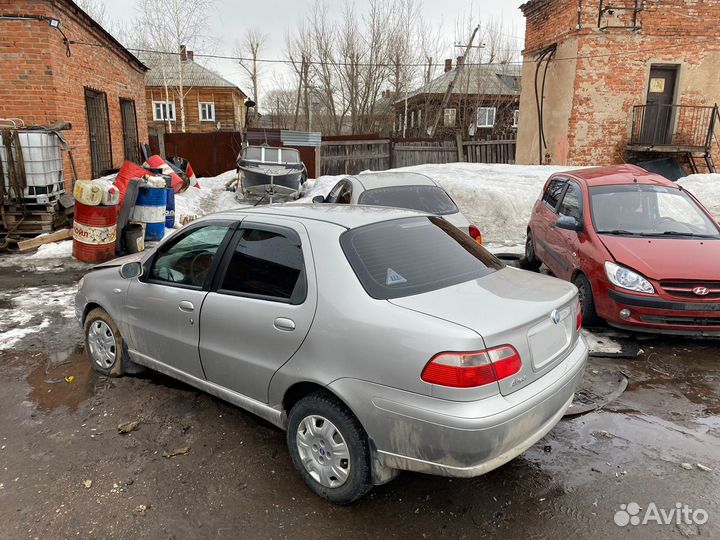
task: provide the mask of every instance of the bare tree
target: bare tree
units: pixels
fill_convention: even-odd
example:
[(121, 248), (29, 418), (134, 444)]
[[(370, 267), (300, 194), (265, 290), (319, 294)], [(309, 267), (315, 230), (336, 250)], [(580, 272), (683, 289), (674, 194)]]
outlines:
[[(140, 6), (139, 27), (143, 28), (149, 48), (164, 56), (160, 63), (162, 70), (170, 72), (170, 67), (165, 59), (169, 55), (174, 55), (177, 77), (170, 77), (163, 73), (163, 77), (167, 82), (168, 78), (176, 82), (171, 87), (179, 100), (181, 131), (186, 132), (185, 98), (190, 90), (185, 83), (185, 64), (180, 54), (181, 47), (185, 46), (188, 50), (210, 45), (213, 39), (207, 34), (210, 27), (210, 17), (215, 6), (215, 0), (142, 0)], [(166, 82), (166, 97), (169, 101), (169, 86)]]
[(260, 103), (259, 88), (259, 83), (261, 76), (261, 65), (258, 61), (262, 50), (267, 41), (268, 36), (256, 28), (251, 28), (245, 31), (241, 41), (237, 43), (235, 48), (236, 54), (241, 59), (239, 62), (244, 71), (253, 93), (253, 99), (255, 103), (255, 110), (257, 111)]

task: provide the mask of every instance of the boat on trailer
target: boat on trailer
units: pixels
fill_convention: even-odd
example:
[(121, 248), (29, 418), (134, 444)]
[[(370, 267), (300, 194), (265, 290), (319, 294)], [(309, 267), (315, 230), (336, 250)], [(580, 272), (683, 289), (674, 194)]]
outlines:
[(238, 181), (236, 192), (239, 198), (252, 199), (264, 199), (271, 203), (276, 199), (288, 200), (298, 198), (301, 186), (307, 180), (307, 170), (300, 158), (298, 150), (290, 148), (265, 146), (247, 146), (238, 157), (237, 163)]

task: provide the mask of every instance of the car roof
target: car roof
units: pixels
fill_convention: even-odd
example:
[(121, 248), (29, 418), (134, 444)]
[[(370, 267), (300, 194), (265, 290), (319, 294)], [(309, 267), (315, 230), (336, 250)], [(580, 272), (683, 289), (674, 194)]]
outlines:
[(378, 206), (362, 205), (334, 204), (281, 203), (263, 206), (240, 207), (236, 209), (221, 212), (211, 215), (213, 219), (238, 219), (238, 214), (256, 216), (284, 217), (300, 220), (309, 220), (330, 223), (349, 229), (380, 222), (396, 219), (423, 216), (432, 216), (432, 214), (413, 210)]
[(612, 185), (633, 184), (658, 185), (677, 188), (677, 185), (662, 176), (648, 171), (635, 165), (628, 164), (610, 166), (586, 168), (559, 173), (554, 176), (569, 176), (585, 182), (590, 187)]
[(384, 187), (425, 185), (438, 186), (430, 177), (423, 174), (412, 172), (402, 172), (383, 172), (363, 173), (349, 177), (361, 183), (366, 190)]

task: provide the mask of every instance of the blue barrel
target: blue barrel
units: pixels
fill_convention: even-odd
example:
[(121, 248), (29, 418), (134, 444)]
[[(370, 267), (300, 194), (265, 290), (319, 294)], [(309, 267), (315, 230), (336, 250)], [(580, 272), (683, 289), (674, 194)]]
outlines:
[(159, 188), (147, 187), (140, 187), (135, 207), (133, 211), (133, 220), (137, 222), (141, 222), (146, 224), (145, 235), (145, 240), (152, 241), (163, 239), (165, 229), (167, 197), (167, 189), (164, 187)]
[(175, 222), (175, 193), (174, 188), (170, 187), (166, 188), (167, 192), (167, 197), (165, 219), (165, 227), (170, 229), (174, 228)]

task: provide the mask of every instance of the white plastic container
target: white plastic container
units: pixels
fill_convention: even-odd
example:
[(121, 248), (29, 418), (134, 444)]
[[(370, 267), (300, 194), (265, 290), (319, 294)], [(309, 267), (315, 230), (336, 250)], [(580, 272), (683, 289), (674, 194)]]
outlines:
[[(47, 186), (60, 184), (64, 182), (60, 141), (57, 135), (49, 131), (39, 130), (18, 130), (18, 137), (23, 159), (27, 186)], [(8, 188), (9, 186), (7, 151), (0, 134), (0, 157), (3, 169), (3, 181)], [(18, 154), (14, 152), (14, 160), (17, 164)]]
[(101, 203), (102, 205), (111, 206), (118, 205), (120, 201), (120, 192), (118, 188), (114, 186), (112, 181), (105, 179), (96, 179), (91, 182), (102, 190), (102, 198)]
[(103, 193), (102, 188), (91, 181), (78, 180), (75, 184), (73, 194), (76, 201), (88, 206), (96, 206), (102, 203)]

